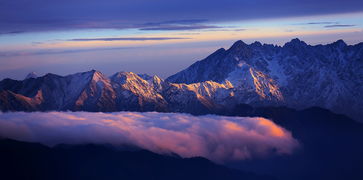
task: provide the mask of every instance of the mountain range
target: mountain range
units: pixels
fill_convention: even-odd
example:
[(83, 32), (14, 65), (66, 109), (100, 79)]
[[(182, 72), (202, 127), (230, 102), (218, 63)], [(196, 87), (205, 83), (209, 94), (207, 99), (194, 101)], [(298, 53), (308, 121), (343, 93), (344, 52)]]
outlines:
[(341, 113), (360, 121), (363, 114), (363, 43), (348, 45), (341, 40), (325, 45), (309, 45), (298, 39), (294, 39), (282, 46), (257, 43), (247, 44), (241, 41), (236, 41), (228, 50), (221, 48), (204, 59), (196, 62), (184, 70), (163, 80), (157, 76), (151, 76), (144, 74), (137, 74), (130, 72), (119, 72), (109, 77), (95, 70), (64, 76), (49, 74), (39, 77), (34, 73), (29, 74), (24, 80), (3, 79), (0, 83), (0, 110), (5, 111), (48, 111), (52, 110), (63, 111), (67, 110), (76, 111), (101, 111), (106, 112), (127, 110), (134, 111), (185, 112), (196, 114), (228, 111), (241, 104), (247, 104), (255, 107), (280, 106), (301, 109), (315, 106), (331, 110), (336, 113)]

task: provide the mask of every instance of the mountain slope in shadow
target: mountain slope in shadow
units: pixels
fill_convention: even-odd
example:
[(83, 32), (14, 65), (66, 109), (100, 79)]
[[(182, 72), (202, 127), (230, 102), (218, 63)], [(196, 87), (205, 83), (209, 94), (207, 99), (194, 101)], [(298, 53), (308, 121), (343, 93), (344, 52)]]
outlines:
[(169, 156), (156, 154), (145, 150), (122, 150), (106, 145), (61, 145), (51, 148), (40, 144), (23, 142), (3, 138), (0, 142), (0, 173), (1, 179), (10, 179), (14, 180), (19, 179), (54, 180), (75, 179), (80, 180), (105, 179), (109, 180), (124, 179), (140, 180), (148, 179), (161, 180), (166, 179), (170, 180), (187, 179), (191, 180), (196, 179), (231, 179), (262, 180), (275, 179), (267, 176), (261, 176), (232, 169), (219, 165), (217, 165), (204, 158), (181, 158), (177, 156)]
[(262, 159), (256, 159), (232, 163), (228, 165), (250, 171), (269, 174), (281, 179), (343, 179), (358, 180), (363, 179), (363, 146), (362, 142), (363, 136), (363, 124), (357, 122), (343, 115), (338, 115), (321, 108), (314, 107), (299, 111), (293, 109), (282, 107), (272, 107), (256, 108), (246, 105), (239, 105), (234, 111), (226, 114), (232, 115), (245, 116), (259, 116), (271, 119), (271, 120), (289, 130), (292, 134), (299, 142), (301, 146), (299, 151), (289, 156), (279, 156)]

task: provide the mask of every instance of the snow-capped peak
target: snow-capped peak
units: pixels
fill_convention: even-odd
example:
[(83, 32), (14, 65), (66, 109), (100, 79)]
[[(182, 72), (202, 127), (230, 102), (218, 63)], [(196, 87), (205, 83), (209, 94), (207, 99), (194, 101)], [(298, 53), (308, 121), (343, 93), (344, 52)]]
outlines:
[(39, 77), (38, 76), (36, 72), (31, 72), (28, 74), (27, 75), (25, 78), (26, 79), (35, 78)]
[(284, 46), (262, 45), (258, 42), (248, 45), (241, 41), (237, 41), (229, 50), (220, 49), (203, 60), (197, 62), (186, 69), (164, 80), (156, 76), (140, 75), (130, 72), (120, 72), (113, 75), (109, 78), (96, 70), (64, 76), (50, 74), (40, 77), (36, 80), (30, 79), (36, 77), (34, 72), (28, 76), (29, 80), (19, 81), (8, 79), (0, 82), (0, 93), (8, 94), (10, 92), (18, 97), (16, 105), (3, 103), (12, 103), (15, 98), (4, 96), (5, 100), (0, 102), (0, 107), (15, 108), (10, 110), (74, 110), (97, 111), (138, 110), (176, 111), (196, 113), (207, 110), (224, 109), (232, 108), (238, 104), (248, 104), (254, 106), (286, 106), (299, 109), (314, 106), (326, 108), (338, 113), (343, 113), (354, 118), (362, 116), (363, 98), (363, 70), (363, 48), (362, 44), (347, 46), (344, 41), (340, 40), (332, 44), (311, 46), (298, 39), (293, 39)]
[(357, 99), (362, 99), (363, 83), (362, 79), (363, 75), (363, 64), (361, 63), (363, 58), (363, 52), (362, 43), (348, 46), (343, 40), (339, 40), (331, 44), (311, 46), (307, 44), (299, 39), (295, 38), (288, 42), (283, 46), (265, 45), (261, 45), (257, 42), (248, 45), (241, 41), (235, 42), (231, 48), (224, 52), (214, 53), (203, 60), (197, 62), (186, 69), (165, 79), (170, 82), (185, 83), (189, 84), (212, 80), (217, 82), (222, 83), (226, 80), (230, 81), (235, 90), (234, 94), (238, 102), (252, 105), (271, 104), (282, 105), (297, 108), (306, 108), (312, 106), (317, 106), (329, 109), (335, 112), (348, 114), (352, 117), (359, 117), (362, 113), (363, 102)]

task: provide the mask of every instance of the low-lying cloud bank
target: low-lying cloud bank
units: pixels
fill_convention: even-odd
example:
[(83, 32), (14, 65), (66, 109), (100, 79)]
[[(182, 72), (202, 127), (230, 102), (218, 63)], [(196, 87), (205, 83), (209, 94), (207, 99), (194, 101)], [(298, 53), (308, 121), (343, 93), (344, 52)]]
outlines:
[(219, 162), (229, 161), (280, 154), (290, 154), (298, 146), (298, 142), (291, 136), (290, 132), (275, 124), (270, 120), (263, 118), (229, 117), (211, 115), (201, 116), (194, 116), (187, 114), (146, 112), (148, 113), (127, 112), (107, 113), (75, 112), (35, 112), (31, 113), (21, 112), (14, 112), (12, 113), (0, 113), (0, 137), (6, 137), (24, 141), (39, 142), (50, 146), (62, 143), (70, 144), (89, 143), (109, 143), (117, 145), (125, 144), (133, 145), (159, 153), (166, 153), (173, 152), (185, 157), (201, 156)]

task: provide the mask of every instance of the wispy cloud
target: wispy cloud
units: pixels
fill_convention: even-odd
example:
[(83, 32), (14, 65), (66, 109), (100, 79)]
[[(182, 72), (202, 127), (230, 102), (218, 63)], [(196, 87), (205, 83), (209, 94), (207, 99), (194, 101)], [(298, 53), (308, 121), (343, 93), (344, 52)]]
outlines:
[(0, 57), (6, 57), (30, 55), (40, 55), (59, 54), (67, 54), (72, 53), (89, 52), (102, 51), (113, 50), (121, 50), (135, 48), (141, 48), (139, 47), (111, 47), (103, 48), (97, 47), (99, 48), (92, 48), (72, 49), (43, 49), (39, 50), (19, 51), (9, 51), (3, 52), (5, 51), (0, 51)]
[(302, 25), (306, 24), (304, 25), (319, 25), (334, 24), (338, 24), (338, 22), (331, 22), (325, 21), (327, 22), (315, 22), (301, 23)]
[(220, 29), (208, 29), (204, 31), (223, 31), (227, 32), (228, 31), (235, 32), (239, 32), (249, 30), (244, 28), (229, 29), (222, 28)]
[[(18, 31), (35, 32), (80, 29), (110, 28), (114, 29), (133, 28), (144, 28), (136, 25), (152, 23), (160, 25), (171, 24), (182, 24), (186, 25), (195, 24), (201, 24), (207, 22), (220, 22), (274, 18), (322, 15), (346, 13), (362, 12), (363, 8), (362, 4), (362, 0), (326, 0), (312, 1), (308, 4), (306, 1), (270, 0), (260, 0), (259, 3), (251, 3), (241, 0), (226, 0), (222, 2), (218, 0), (201, 1), (189, 0), (178, 1), (162, 0), (155, 1), (145, 0), (132, 1), (108, 0), (107, 3), (95, 0), (63, 0), (56, 3), (52, 1), (40, 0), (33, 0), (25, 6), (23, 1), (7, 0), (2, 0), (0, 8), (0, 32), (4, 33)], [(185, 18), (180, 20), (180, 16)]]
[(324, 22), (311, 22), (303, 23), (293, 24), (296, 25), (326, 25), (322, 27), (326, 28), (337, 28), (352, 27), (357, 26), (353, 24), (342, 24), (339, 22), (330, 21), (326, 21)]
[(150, 30), (167, 31), (184, 30), (193, 30), (206, 29), (223, 28), (219, 26), (207, 25), (164, 25), (166, 26), (149, 27), (143, 28), (138, 29), (141, 30)]
[(156, 22), (145, 23), (140, 26), (152, 26), (169, 25), (184, 25), (199, 24), (207, 22), (209, 20), (203, 19), (186, 19), (182, 20), (172, 20), (168, 21)]
[(323, 27), (328, 28), (340, 28), (349, 27), (353, 27), (357, 25), (349, 24), (335, 24), (333, 25), (327, 25)]
[(1, 32), (0, 30), (0, 35), (6, 34), (7, 35), (12, 34), (16, 34), (25, 33), (25, 31), (15, 31)]
[(25, 141), (38, 142), (50, 145), (54, 145), (62, 143), (72, 144), (85, 143), (95, 143), (121, 145), (123, 144), (132, 145), (158, 153), (168, 153), (173, 152), (185, 157), (201, 156), (219, 162), (223, 162), (275, 155), (291, 154), (298, 145), (297, 142), (288, 131), (269, 120), (264, 118), (230, 117), (217, 116), (213, 115), (201, 116), (194, 116), (186, 114), (170, 113), (158, 113), (152, 112), (146, 113), (128, 112), (106, 113), (74, 112), (50, 112), (46, 113), (40, 112), (29, 113), (21, 112), (16, 112), (12, 113), (0, 113), (0, 136)]
[(125, 38), (83, 38), (71, 39), (67, 41), (151, 41), (172, 40), (185, 39), (189, 39), (191, 38), (175, 37), (129, 37)]
[(179, 33), (176, 35), (198, 35), (202, 33), (197, 32), (186, 32), (184, 33)]
[(169, 21), (155, 22), (145, 23), (141, 25), (139, 25), (139, 30), (148, 31), (152, 30), (165, 31), (185, 30), (191, 30), (206, 29), (223, 28), (219, 26), (209, 25), (203, 24), (209, 20), (203, 19), (186, 19), (184, 20), (173, 20)]

